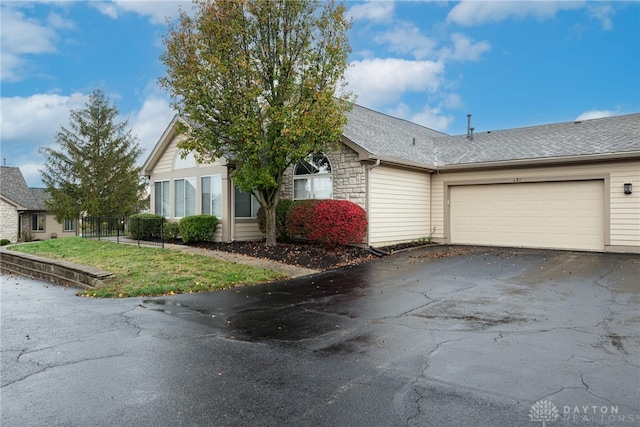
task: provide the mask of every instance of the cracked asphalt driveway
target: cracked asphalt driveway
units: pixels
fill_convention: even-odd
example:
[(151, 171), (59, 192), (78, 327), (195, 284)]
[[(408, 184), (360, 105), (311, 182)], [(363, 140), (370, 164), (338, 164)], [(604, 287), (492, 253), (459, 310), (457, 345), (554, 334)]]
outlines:
[(143, 299), (95, 300), (75, 297), (74, 290), (14, 276), (1, 276), (1, 358), (0, 421), (1, 425), (88, 425), (433, 426), (529, 426), (640, 425), (640, 256), (631, 255), (469, 247), (434, 247), (406, 252), (365, 264), (284, 282), (204, 294), (192, 294)]

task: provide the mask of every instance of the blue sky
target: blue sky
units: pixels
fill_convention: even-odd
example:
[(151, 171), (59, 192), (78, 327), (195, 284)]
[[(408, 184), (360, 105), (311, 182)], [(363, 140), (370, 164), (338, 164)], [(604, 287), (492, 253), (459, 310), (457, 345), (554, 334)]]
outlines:
[[(640, 2), (569, 1), (478, 1), (448, 2), (411, 1), (383, 2), (345, 2), (354, 23), (349, 35), (352, 49), (351, 66), (346, 75), (350, 90), (358, 94), (358, 104), (395, 116), (405, 118), (449, 134), (465, 134), (469, 112), (477, 132), (640, 112)], [(159, 57), (163, 51), (162, 36), (167, 32), (166, 17), (176, 17), (180, 7), (190, 12), (190, 1), (115, 1), (1, 2), (1, 89), (0, 120), (1, 156), (8, 166), (20, 166), (29, 186), (41, 186), (39, 146), (55, 146), (55, 132), (69, 124), (69, 110), (83, 107), (91, 90), (101, 88), (120, 110), (122, 120), (127, 119), (143, 150), (142, 164), (173, 116), (167, 95), (156, 83), (165, 72)]]

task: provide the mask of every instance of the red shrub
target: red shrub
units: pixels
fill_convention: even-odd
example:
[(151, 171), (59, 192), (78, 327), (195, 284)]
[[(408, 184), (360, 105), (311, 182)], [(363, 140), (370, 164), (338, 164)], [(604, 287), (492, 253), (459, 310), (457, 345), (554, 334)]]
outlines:
[(310, 240), (319, 242), (329, 247), (365, 242), (368, 222), (365, 210), (355, 203), (345, 200), (305, 200), (296, 202), (292, 205), (288, 213), (286, 222), (288, 233), (293, 236), (300, 236)]
[(304, 200), (300, 201), (297, 201), (292, 204), (287, 213), (285, 222), (288, 235), (295, 237), (297, 236), (307, 238), (309, 233), (313, 228), (313, 212), (314, 208), (321, 200)]

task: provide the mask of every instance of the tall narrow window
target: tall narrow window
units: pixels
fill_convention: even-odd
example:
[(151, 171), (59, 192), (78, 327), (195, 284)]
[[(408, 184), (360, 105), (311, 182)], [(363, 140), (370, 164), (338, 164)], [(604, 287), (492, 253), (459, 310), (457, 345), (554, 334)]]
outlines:
[(221, 175), (213, 175), (211, 176), (206, 176), (201, 178), (202, 190), (201, 199), (202, 209), (202, 214), (207, 214), (216, 216), (218, 218), (222, 218), (222, 182)]
[(241, 192), (236, 186), (235, 191), (235, 218), (256, 218), (259, 207), (259, 203), (256, 197), (251, 193)]
[(165, 217), (170, 217), (170, 185), (169, 181), (156, 181), (155, 184), (154, 196), (155, 200), (154, 207), (154, 211), (156, 215), (161, 215)]
[(195, 215), (196, 209), (196, 191), (195, 178), (189, 178), (185, 179), (179, 179), (174, 181), (175, 187), (175, 202), (174, 206), (175, 212), (175, 217), (181, 218), (186, 216)]
[(328, 199), (333, 198), (331, 166), (329, 159), (323, 153), (311, 153), (307, 158), (296, 165), (294, 171), (294, 200), (311, 199)]
[(45, 214), (43, 213), (36, 213), (32, 214), (32, 231), (36, 231), (41, 232), (45, 231)]

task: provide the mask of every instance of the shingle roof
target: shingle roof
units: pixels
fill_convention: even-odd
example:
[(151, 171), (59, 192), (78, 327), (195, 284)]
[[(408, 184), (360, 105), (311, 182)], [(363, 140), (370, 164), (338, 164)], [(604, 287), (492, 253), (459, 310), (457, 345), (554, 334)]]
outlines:
[(45, 210), (44, 200), (46, 199), (46, 194), (44, 189), (36, 188), (29, 188), (19, 168), (13, 167), (0, 166), (0, 194), (7, 199), (27, 210)]
[(373, 157), (391, 158), (435, 168), (445, 165), (467, 165), (506, 161), (545, 159), (606, 154), (636, 153), (640, 158), (640, 113), (574, 122), (570, 122), (496, 131), (475, 133), (472, 141), (466, 135), (450, 136), (410, 122), (385, 115), (356, 105), (347, 115), (348, 122), (344, 130), (345, 137), (365, 150)]
[(582, 156), (616, 153), (640, 153), (640, 114), (626, 115), (573, 122), (569, 122), (496, 131), (475, 133), (472, 140), (467, 139), (466, 135), (438, 138), (434, 140), (434, 161), (454, 165), (516, 160), (522, 160)]
[(409, 161), (427, 164), (432, 164), (433, 138), (446, 136), (446, 134), (424, 127), (406, 120), (393, 117), (366, 108), (355, 104), (353, 109), (346, 114), (347, 124), (342, 132), (344, 136), (374, 156), (391, 157)]

